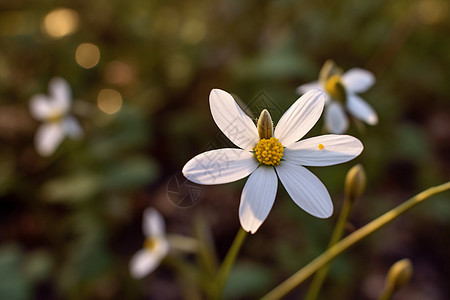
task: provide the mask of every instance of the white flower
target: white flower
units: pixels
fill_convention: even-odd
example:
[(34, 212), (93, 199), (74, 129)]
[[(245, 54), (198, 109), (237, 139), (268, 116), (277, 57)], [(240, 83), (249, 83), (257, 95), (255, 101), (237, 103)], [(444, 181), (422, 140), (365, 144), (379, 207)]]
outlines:
[(158, 211), (152, 208), (148, 208), (144, 211), (143, 220), (143, 231), (146, 238), (143, 248), (136, 253), (132, 258), (130, 264), (130, 271), (133, 277), (137, 278), (141, 278), (153, 272), (159, 265), (162, 259), (168, 254), (169, 248), (169, 243), (166, 237), (165, 226), (164, 219)]
[(240, 108), (229, 93), (214, 88), (210, 95), (210, 105), (213, 118), (219, 128), (240, 149), (230, 148), (208, 151), (198, 155), (185, 164), (183, 171), (184, 176), (195, 183), (204, 184), (221, 184), (235, 181), (249, 176), (242, 193), (239, 211), (240, 223), (245, 230), (252, 233), (256, 232), (268, 215), (274, 202), (279, 178), (294, 202), (304, 210), (316, 217), (325, 218), (332, 214), (333, 206), (327, 190), (320, 180), (303, 166), (323, 166), (341, 163), (351, 160), (361, 153), (363, 146), (358, 139), (345, 135), (324, 135), (299, 141), (315, 124), (323, 111), (324, 103), (324, 94), (318, 90), (310, 91), (298, 99), (280, 119), (274, 131), (270, 115), (267, 110), (263, 110), (256, 126), (252, 120)]
[(69, 114), (72, 98), (70, 87), (68, 83), (62, 78), (56, 77), (51, 80), (49, 84), (49, 95), (39, 94), (33, 96), (30, 101), (30, 111), (32, 116), (43, 123), (38, 129), (35, 138), (35, 145), (38, 153), (43, 156), (49, 156), (53, 154), (66, 135), (74, 139), (80, 138), (83, 133), (78, 121), (74, 117)]
[(329, 60), (325, 62), (318, 79), (320, 80), (302, 85), (296, 89), (299, 94), (305, 93), (313, 89), (318, 89), (326, 92), (325, 125), (329, 132), (338, 134), (343, 133), (348, 129), (349, 123), (345, 110), (355, 117), (365, 122), (370, 125), (376, 125), (379, 121), (376, 113), (370, 105), (355, 93), (362, 93), (369, 89), (375, 82), (375, 78), (373, 74), (366, 70), (358, 68), (351, 69), (344, 73), (335, 65), (333, 61)]

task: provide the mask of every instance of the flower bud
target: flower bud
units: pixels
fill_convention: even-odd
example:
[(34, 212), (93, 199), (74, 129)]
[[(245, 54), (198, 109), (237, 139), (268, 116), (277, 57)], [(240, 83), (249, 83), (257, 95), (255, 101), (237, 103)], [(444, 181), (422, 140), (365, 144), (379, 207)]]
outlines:
[(323, 83), (327, 82), (329, 78), (335, 75), (342, 75), (343, 71), (342, 69), (337, 66), (333, 60), (329, 59), (324, 63), (324, 64), (319, 74), (319, 81)]
[(349, 200), (353, 201), (357, 198), (364, 192), (366, 184), (366, 175), (364, 170), (361, 164), (358, 164), (351, 168), (348, 172), (346, 176), (345, 185), (345, 190), (346, 196)]
[(386, 286), (390, 286), (394, 292), (399, 289), (407, 283), (410, 279), (413, 273), (413, 267), (411, 261), (408, 259), (402, 259), (391, 266), (386, 278)]
[(258, 132), (260, 139), (269, 139), (272, 137), (273, 133), (273, 123), (269, 112), (265, 109), (261, 112), (259, 119), (258, 120), (257, 126)]

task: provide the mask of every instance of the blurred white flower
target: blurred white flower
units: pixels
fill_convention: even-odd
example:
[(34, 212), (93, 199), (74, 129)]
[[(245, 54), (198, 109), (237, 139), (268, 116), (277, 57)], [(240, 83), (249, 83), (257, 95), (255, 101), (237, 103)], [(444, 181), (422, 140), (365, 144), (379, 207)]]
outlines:
[(240, 108), (229, 93), (214, 88), (210, 95), (210, 107), (213, 118), (220, 130), (240, 149), (230, 148), (208, 151), (198, 155), (185, 164), (183, 171), (184, 176), (195, 183), (211, 185), (227, 183), (242, 179), (250, 175), (243, 189), (239, 211), (240, 222), (244, 230), (255, 233), (267, 217), (275, 200), (279, 178), (294, 202), (304, 210), (314, 216), (321, 218), (329, 217), (333, 210), (333, 204), (326, 188), (320, 180), (303, 166), (326, 166), (346, 162), (358, 156), (364, 148), (361, 142), (352, 136), (328, 134), (299, 141), (314, 125), (320, 117), (324, 107), (324, 94), (318, 90), (310, 91), (298, 99), (281, 118), (274, 131), (272, 120), (267, 110), (263, 110), (256, 126), (252, 120)]
[(162, 260), (169, 252), (169, 243), (166, 236), (164, 219), (158, 211), (152, 208), (148, 208), (144, 211), (143, 218), (143, 231), (146, 238), (143, 248), (136, 253), (132, 258), (130, 264), (130, 271), (133, 277), (138, 278), (144, 277), (154, 271), (159, 265)]
[(66, 135), (75, 140), (79, 138), (84, 134), (77, 120), (69, 114), (72, 100), (71, 90), (69, 85), (63, 78), (55, 77), (49, 82), (49, 95), (39, 94), (34, 95), (30, 100), (30, 111), (33, 117), (38, 120), (43, 122), (36, 132), (35, 139), (35, 144), (37, 152), (43, 156), (49, 156), (53, 154)]
[(318, 81), (305, 84), (296, 89), (299, 94), (305, 93), (313, 89), (319, 89), (326, 92), (325, 125), (328, 132), (339, 134), (343, 133), (348, 129), (349, 123), (345, 110), (355, 117), (365, 122), (370, 125), (376, 125), (378, 122), (377, 114), (369, 104), (356, 94), (364, 92), (370, 88), (375, 82), (375, 78), (373, 74), (366, 70), (358, 68), (351, 69), (344, 73), (335, 64), (332, 60), (327, 60), (321, 70)]

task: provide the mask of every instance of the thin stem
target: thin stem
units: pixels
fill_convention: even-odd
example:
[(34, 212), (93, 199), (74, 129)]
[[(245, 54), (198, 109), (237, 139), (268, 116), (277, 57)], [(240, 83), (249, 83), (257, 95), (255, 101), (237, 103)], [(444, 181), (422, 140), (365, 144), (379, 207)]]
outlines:
[(204, 273), (211, 278), (213, 278), (218, 270), (218, 262), (215, 250), (212, 241), (210, 229), (206, 223), (203, 217), (199, 214), (195, 219), (194, 228), (195, 235), (199, 242), (199, 247), (197, 255), (198, 255), (199, 263)]
[(261, 299), (265, 300), (274, 299), (279, 299), (285, 295), (322, 267), (331, 261), (346, 250), (361, 240), (387, 224), (424, 200), (434, 195), (450, 189), (450, 182), (447, 182), (438, 186), (432, 187), (420, 193), (379, 217), (346, 237), (305, 266), (267, 294)]
[(219, 269), (216, 279), (216, 292), (215, 294), (217, 299), (220, 299), (221, 297), (230, 272), (233, 265), (241, 247), (247, 235), (247, 232), (241, 228), (240, 228), (222, 264)]
[[(353, 206), (354, 201), (351, 201), (347, 194), (340, 214), (335, 228), (329, 242), (327, 249), (329, 249), (333, 246), (342, 238), (348, 218)], [(312, 300), (316, 299), (330, 268), (331, 264), (327, 264), (316, 272), (316, 273), (308, 290), (305, 300)]]
[(195, 267), (191, 264), (173, 255), (168, 255), (164, 260), (165, 263), (175, 269), (189, 280), (195, 282), (198, 286), (202, 288), (204, 292), (208, 295), (212, 295), (213, 293), (211, 286), (211, 281)]
[(379, 296), (378, 300), (387, 300), (391, 299), (392, 295), (393, 297), (394, 291), (394, 290), (392, 286), (388, 286), (390, 287), (385, 288), (382, 293), (380, 297)]

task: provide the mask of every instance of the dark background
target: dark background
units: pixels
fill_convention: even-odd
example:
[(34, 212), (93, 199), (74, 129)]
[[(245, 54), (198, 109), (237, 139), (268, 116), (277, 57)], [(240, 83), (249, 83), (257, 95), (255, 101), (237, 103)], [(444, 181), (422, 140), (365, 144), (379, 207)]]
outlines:
[[(361, 96), (378, 112), (379, 125), (372, 127), (352, 122), (349, 133), (359, 138), (365, 145), (364, 153), (352, 162), (327, 168), (310, 168), (325, 184), (333, 198), (335, 213), (330, 219), (320, 220), (308, 215), (294, 204), (281, 186), (271, 213), (257, 233), (247, 238), (226, 289), (226, 299), (256, 299), (325, 250), (343, 200), (343, 185), (346, 172), (356, 163), (361, 163), (368, 174), (367, 190), (352, 212), (347, 230), (351, 232), (425, 188), (445, 182), (449, 179), (450, 125), (449, 116), (450, 40), (449, 3), (444, 0), (357, 1), (353, 0), (331, 1), (204, 1), (87, 0), (67, 1), (0, 1), (0, 299), (194, 299), (198, 296), (195, 286), (165, 264), (143, 280), (134, 280), (129, 275), (128, 264), (132, 255), (142, 247), (141, 214), (148, 205), (158, 208), (166, 219), (168, 232), (193, 235), (192, 225), (195, 218), (202, 218), (210, 227), (219, 258), (223, 258), (239, 227), (238, 206), (244, 180), (228, 185), (202, 187), (199, 202), (188, 208), (178, 208), (168, 197), (168, 183), (190, 158), (208, 148), (222, 147), (228, 143), (220, 134), (209, 112), (208, 96), (211, 88), (221, 88), (239, 97), (241, 105), (251, 111), (262, 98), (268, 105), (275, 122), (298, 97), (295, 93), (296, 86), (316, 79), (324, 60), (331, 58), (345, 70), (359, 66), (372, 71), (377, 79), (375, 86)], [(415, 270), (412, 280), (394, 299), (448, 299), (450, 275), (450, 205), (447, 193), (434, 197), (354, 247), (335, 261), (321, 295), (322, 299), (376, 299), (383, 285), (384, 277), (391, 264), (402, 258), (410, 258)], [(85, 130), (85, 138), (79, 142), (66, 139), (53, 156), (41, 158), (34, 149), (33, 138), (39, 123), (31, 117), (28, 108), (29, 98), (35, 93), (47, 93), (48, 81), (55, 76), (64, 77), (72, 86), (74, 98), (73, 112)], [(59, 37), (49, 35), (43, 19), (56, 8), (67, 8), (76, 22), (74, 31)], [(117, 90), (124, 100), (119, 112), (109, 115), (97, 108), (98, 93), (104, 88)], [(85, 69), (75, 61), (76, 48), (82, 43), (93, 43), (100, 51), (100, 60), (93, 68)], [(287, 298), (296, 300), (306, 291), (308, 284), (304, 283)], [(323, 134), (321, 119), (307, 136)], [(68, 19), (60, 23), (49, 27), (61, 28)]]

